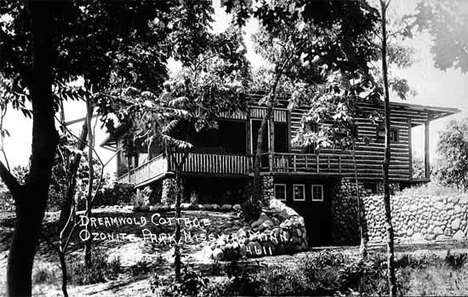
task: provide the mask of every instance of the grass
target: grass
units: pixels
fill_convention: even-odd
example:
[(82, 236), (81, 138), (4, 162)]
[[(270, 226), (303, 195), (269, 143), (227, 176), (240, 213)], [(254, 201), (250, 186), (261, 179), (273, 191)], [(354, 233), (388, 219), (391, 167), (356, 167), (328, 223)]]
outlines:
[(443, 185), (436, 181), (429, 182), (429, 183), (404, 189), (402, 192), (403, 195), (419, 195), (438, 196), (457, 195), (461, 194), (468, 195), (468, 192), (459, 190), (453, 187)]

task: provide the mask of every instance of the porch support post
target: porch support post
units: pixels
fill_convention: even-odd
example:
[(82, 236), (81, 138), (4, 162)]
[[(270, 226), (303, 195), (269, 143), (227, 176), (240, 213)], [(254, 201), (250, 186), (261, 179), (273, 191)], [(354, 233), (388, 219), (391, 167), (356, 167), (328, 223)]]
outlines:
[(429, 143), (429, 136), (430, 122), (428, 121), (426, 121), (424, 125), (425, 131), (424, 135), (425, 137), (425, 148), (424, 146), (425, 154), (425, 178), (430, 178), (430, 162)]

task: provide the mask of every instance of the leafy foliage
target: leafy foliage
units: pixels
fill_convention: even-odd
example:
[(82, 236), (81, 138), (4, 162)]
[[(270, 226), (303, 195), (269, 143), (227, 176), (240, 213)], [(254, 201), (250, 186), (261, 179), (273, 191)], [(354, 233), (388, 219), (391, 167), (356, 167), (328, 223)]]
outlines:
[[(163, 40), (169, 31), (167, 24), (167, 13), (173, 2), (163, 2), (159, 1), (122, 3), (110, 1), (63, 1), (56, 4), (52, 17), (54, 22), (53, 31), (53, 66), (56, 78), (60, 80), (66, 80), (81, 75), (85, 75), (85, 79), (101, 86), (110, 83), (113, 73), (117, 76), (148, 87), (153, 86), (157, 89), (164, 77), (165, 69), (164, 65), (165, 57), (161, 53), (159, 40)], [(31, 46), (29, 17), (26, 5), (20, 1), (11, 1), (0, 6), (0, 14), (10, 16), (1, 19), (4, 32), (9, 35), (9, 44), (2, 42), (2, 47), (11, 46), (20, 58), (22, 63), (30, 67), (30, 61), (26, 50)], [(8, 76), (14, 75), (11, 58), (6, 52), (2, 50), (2, 68)]]
[(448, 125), (445, 131), (441, 133), (437, 148), (443, 158), (437, 164), (436, 174), (443, 184), (454, 186), (460, 189), (468, 189), (468, 119), (464, 119), (459, 121), (451, 121)]
[[(132, 150), (138, 150), (136, 143), (143, 142), (146, 146), (155, 143), (161, 146), (186, 150), (192, 148), (187, 135), (192, 130), (198, 131), (217, 127), (216, 119), (223, 112), (229, 113), (246, 108), (245, 91), (248, 76), (248, 62), (244, 56), (245, 50), (242, 44), (241, 31), (231, 28), (221, 34), (202, 33), (200, 48), (202, 52), (195, 51), (196, 56), (184, 56), (179, 52), (174, 53), (175, 57), (180, 59), (184, 66), (183, 70), (164, 83), (164, 90), (159, 94), (130, 87), (112, 90), (109, 94), (102, 94), (97, 101), (100, 113), (104, 115), (103, 121), (112, 134), (115, 129), (115, 122), (128, 131), (125, 146), (128, 154), (132, 154)], [(177, 40), (183, 37), (176, 34), (170, 38)], [(185, 55), (191, 55), (190, 51)]]
[(175, 296), (219, 296), (216, 292), (216, 288), (209, 285), (209, 278), (204, 278), (197, 272), (188, 266), (184, 266), (181, 276), (181, 281), (177, 282), (172, 276), (165, 278), (159, 277), (155, 273), (150, 280), (150, 286), (153, 293), (157, 291), (159, 296), (168, 296), (166, 297)]
[(109, 205), (127, 205), (131, 204), (131, 200), (135, 193), (135, 190), (133, 186), (134, 185), (116, 183), (104, 185), (102, 189), (98, 192), (93, 203), (94, 206)]
[[(249, 272), (244, 269), (237, 270), (236, 274), (230, 276), (228, 281), (221, 287), (220, 295), (234, 295), (251, 296), (256, 295), (279, 296), (296, 296), (301, 295), (316, 296), (349, 295), (359, 294), (368, 295), (385, 295), (387, 291), (386, 274), (384, 259), (378, 255), (371, 257), (366, 261), (358, 261), (340, 253), (332, 252), (323, 252), (316, 255), (304, 258), (299, 267), (288, 267), (284, 265), (277, 265), (253, 272)], [(403, 295), (408, 289), (400, 284), (399, 288)]]
[(413, 24), (420, 31), (427, 31), (434, 37), (434, 43), (432, 44), (431, 51), (434, 55), (434, 62), (436, 67), (442, 70), (450, 68), (460, 69), (462, 73), (468, 72), (468, 38), (466, 33), (468, 30), (468, 6), (464, 0), (452, 0), (430, 1), (425, 0), (419, 2), (416, 8), (415, 18)]

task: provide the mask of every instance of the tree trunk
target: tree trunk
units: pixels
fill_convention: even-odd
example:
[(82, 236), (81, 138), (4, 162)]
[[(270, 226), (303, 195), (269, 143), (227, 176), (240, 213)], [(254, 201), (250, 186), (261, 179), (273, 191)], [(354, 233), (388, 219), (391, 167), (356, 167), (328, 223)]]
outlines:
[(78, 149), (80, 152), (75, 155), (73, 160), (71, 164), (68, 176), (67, 188), (64, 199), (62, 203), (59, 222), (59, 230), (62, 230), (66, 224), (67, 220), (69, 219), (70, 213), (73, 203), (76, 185), (76, 177), (82, 155), (81, 152), (85, 149), (88, 133), (88, 129), (87, 120), (83, 125), (81, 133), (79, 138)]
[(33, 263), (47, 201), (53, 161), (58, 140), (58, 135), (55, 128), (52, 89), (52, 70), (51, 65), (52, 45), (51, 26), (52, 18), (50, 13), (54, 2), (38, 1), (32, 1), (28, 3), (31, 16), (32, 39), (32, 59), (33, 63), (32, 78), (29, 87), (33, 111), (32, 150), (30, 171), (24, 186), (17, 192), (12, 192), (16, 201), (16, 217), (15, 228), (9, 252), (7, 272), (7, 296), (30, 296), (32, 288), (31, 281)]
[[(94, 174), (93, 159), (93, 152), (94, 142), (91, 123), (93, 110), (93, 106), (88, 99), (86, 102), (87, 109), (87, 113), (86, 120), (88, 128), (87, 130), (88, 134), (88, 165), (89, 169), (88, 186), (86, 201), (85, 217), (90, 218), (92, 214), (93, 183)], [(88, 236), (90, 237), (85, 241), (85, 247), (84, 251), (85, 255), (84, 257), (85, 261), (85, 265), (88, 269), (92, 267), (92, 259), (91, 255), (92, 245), (92, 236)], [(87, 224), (86, 226), (88, 233), (86, 234), (91, 234), (91, 224)]]
[(174, 257), (175, 275), (176, 281), (181, 282), (181, 268), (182, 264), (181, 257), (181, 247), (180, 243), (181, 233), (181, 228), (179, 220), (181, 217), (181, 209), (182, 191), (181, 187), (182, 183), (181, 176), (183, 166), (188, 156), (189, 152), (184, 152), (184, 153), (180, 162), (177, 162), (176, 158), (172, 157), (175, 163), (176, 192), (175, 215), (176, 220), (175, 231), (175, 239), (176, 243), (175, 246)]
[(360, 237), (360, 247), (359, 251), (361, 259), (365, 259), (367, 255), (367, 243), (364, 232), (364, 226), (363, 221), (361, 200), (359, 186), (359, 181), (357, 167), (356, 154), (355, 141), (353, 138), (352, 143), (352, 154), (354, 170), (355, 185), (356, 191), (356, 195), (357, 205), (358, 209), (357, 214), (358, 225)]
[(254, 161), (254, 170), (253, 189), (252, 202), (262, 201), (262, 183), (260, 174), (261, 170), (261, 157), (263, 146), (263, 136), (267, 127), (270, 118), (273, 110), (273, 100), (269, 99), (267, 104), (267, 110), (265, 115), (262, 120), (258, 133), (257, 140), (257, 144)]
[(261, 156), (263, 145), (263, 135), (267, 126), (269, 120), (273, 111), (277, 95), (277, 88), (282, 76), (284, 70), (287, 65), (292, 57), (290, 54), (284, 61), (282, 65), (276, 67), (276, 75), (275, 80), (273, 84), (266, 104), (267, 108), (265, 115), (262, 119), (257, 138), (257, 146), (254, 161), (254, 170), (253, 189), (253, 193), (251, 202), (254, 203), (262, 200), (262, 187), (260, 174), (261, 168)]
[(59, 255), (60, 262), (62, 274), (62, 286), (61, 286), (64, 297), (68, 297), (67, 287), (68, 277), (67, 266), (65, 256), (65, 251), (61, 252), (60, 250)]
[(181, 280), (181, 248), (179, 244), (180, 239), (181, 235), (181, 228), (179, 220), (181, 216), (181, 168), (176, 164), (176, 192), (175, 215), (176, 219), (175, 232), (175, 241), (176, 239), (174, 255), (175, 257), (174, 261), (175, 269), (175, 277), (178, 282)]
[(387, 54), (387, 43), (386, 20), (386, 13), (388, 5), (384, 0), (379, 1), (381, 5), (382, 37), (382, 70), (384, 86), (384, 102), (385, 124), (385, 145), (383, 169), (384, 200), (385, 214), (385, 222), (387, 233), (387, 265), (388, 271), (389, 293), (392, 296), (396, 296), (397, 292), (395, 271), (394, 254), (394, 232), (392, 224), (391, 208), (389, 179), (390, 153), (390, 107), (389, 98), (388, 77)]

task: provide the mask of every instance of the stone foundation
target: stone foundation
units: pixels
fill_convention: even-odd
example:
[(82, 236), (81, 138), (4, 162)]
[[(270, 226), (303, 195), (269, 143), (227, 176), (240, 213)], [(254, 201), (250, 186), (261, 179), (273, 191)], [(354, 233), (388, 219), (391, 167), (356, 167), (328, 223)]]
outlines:
[[(356, 196), (356, 186), (354, 181), (349, 179), (344, 178), (335, 186), (334, 195), (331, 200), (332, 228), (332, 232), (333, 244), (348, 245), (356, 245), (360, 243), (360, 236), (358, 222), (358, 202)], [(374, 235), (381, 230), (385, 232), (384, 228), (380, 224), (373, 221), (374, 213), (380, 213), (384, 216), (383, 200), (380, 195), (374, 195), (379, 197), (382, 203), (381, 207), (375, 207), (374, 203), (370, 203), (369, 197), (373, 195), (371, 189), (366, 189), (362, 183), (359, 183), (359, 190), (361, 206), (361, 214), (363, 225), (364, 236), (369, 240), (373, 239), (370, 234)], [(399, 184), (390, 183), (391, 192), (395, 192), (399, 188)], [(379, 183), (376, 190), (380, 193), (383, 189), (383, 184)], [(372, 208), (372, 212), (368, 211)]]
[(169, 205), (175, 203), (176, 195), (176, 179), (174, 178), (165, 178), (162, 182), (161, 200), (161, 204), (165, 205)]
[[(334, 195), (331, 200), (332, 230), (333, 244), (353, 245), (358, 244), (360, 240), (358, 221), (358, 202), (356, 196), (356, 187), (355, 183), (348, 179), (342, 179), (342, 181), (335, 186)], [(362, 184), (359, 184), (359, 191), (362, 202), (362, 198), (371, 194), (371, 190), (366, 190)]]
[[(426, 195), (410, 196), (398, 193), (392, 197), (392, 221), (395, 232), (395, 238), (397, 242), (408, 243), (453, 240), (466, 240), (468, 232), (468, 195), (464, 194), (441, 196), (430, 196)], [(366, 213), (366, 219), (368, 227), (368, 234), (370, 242), (383, 242), (386, 237), (384, 226), (384, 219), (383, 200), (381, 195), (374, 195), (367, 198), (365, 203)]]
[(262, 179), (262, 197), (264, 204), (264, 205), (268, 205), (271, 200), (275, 198), (274, 195), (274, 180), (272, 175), (265, 175), (261, 177)]
[[(468, 233), (468, 195), (464, 194), (440, 196), (418, 195), (409, 196), (397, 191), (399, 184), (390, 184), (393, 193), (391, 197), (392, 219), (396, 242), (405, 243), (428, 242), (454, 240), (466, 240)], [(357, 216), (358, 207), (356, 196), (355, 183), (344, 178), (336, 187), (331, 202), (331, 208), (333, 225), (332, 232), (333, 244), (357, 245), (360, 239)], [(372, 243), (381, 243), (386, 242), (385, 215), (383, 198), (382, 194), (372, 194), (370, 190), (366, 190), (360, 183), (361, 209), (362, 213), (364, 234), (367, 240)], [(379, 192), (383, 187), (378, 186)]]

